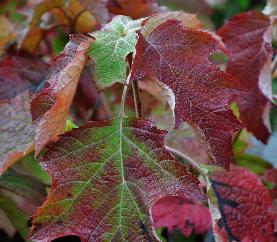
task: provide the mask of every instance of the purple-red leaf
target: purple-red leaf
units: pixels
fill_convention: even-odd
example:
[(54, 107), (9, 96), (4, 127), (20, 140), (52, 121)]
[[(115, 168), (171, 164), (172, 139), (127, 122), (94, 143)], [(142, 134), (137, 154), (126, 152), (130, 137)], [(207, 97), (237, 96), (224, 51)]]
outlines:
[(232, 134), (241, 128), (240, 123), (233, 114), (229, 107), (230, 103), (238, 89), (238, 83), (234, 81), (230, 75), (222, 71), (208, 60), (209, 55), (215, 50), (216, 45), (216, 41), (210, 34), (195, 30), (185, 28), (182, 23), (176, 20), (169, 20), (161, 24), (145, 37), (143, 33), (139, 33), (139, 38), (136, 47), (136, 54), (132, 71), (131, 80), (147, 77), (160, 82), (168, 94), (171, 107), (174, 110), (177, 127), (181, 122), (186, 121), (195, 129), (200, 140), (210, 156), (213, 163), (228, 168), (231, 156), (231, 152)]
[(276, 217), (272, 204), (272, 200), (268, 191), (254, 174), (243, 168), (235, 167), (228, 171), (221, 172), (217, 173), (211, 177), (212, 184), (222, 217), (222, 223), (230, 241), (257, 241), (261, 242), (276, 241), (276, 237), (274, 235), (274, 224)]
[(201, 234), (206, 232), (211, 226), (211, 218), (210, 214), (209, 209), (203, 206), (196, 204), (190, 203), (183, 198), (177, 197), (164, 197), (155, 204), (152, 209), (152, 213), (154, 224), (156, 228), (162, 227), (166, 227), (170, 232), (177, 229), (182, 232), (183, 235), (188, 236), (193, 233), (197, 234)]
[(270, 35), (271, 27), (271, 22), (269, 17), (256, 11), (251, 11), (239, 14), (228, 21), (223, 28), (218, 31), (218, 35), (222, 37), (222, 41), (225, 43), (229, 57), (226, 71), (231, 74), (241, 82), (245, 87), (247, 92), (237, 97), (236, 101), (238, 105), (240, 113), (240, 118), (250, 132), (251, 132), (260, 140), (265, 143), (266, 143), (270, 134), (269, 113), (272, 95), (271, 84), (271, 63), (272, 51)]
[(32, 118), (30, 108), (30, 104), (33, 93), (41, 87), (48, 68), (48, 66), (40, 59), (18, 56), (9, 55), (2, 59), (0, 63), (0, 142), (0, 174), (3, 172), (16, 161), (25, 155), (33, 149), (33, 141), (35, 132), (35, 128), (32, 122)]

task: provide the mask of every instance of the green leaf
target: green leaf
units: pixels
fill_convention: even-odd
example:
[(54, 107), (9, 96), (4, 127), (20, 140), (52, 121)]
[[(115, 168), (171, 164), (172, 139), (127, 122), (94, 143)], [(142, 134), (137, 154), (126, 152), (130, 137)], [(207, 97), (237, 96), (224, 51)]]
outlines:
[(28, 234), (28, 224), (27, 226), (28, 217), (23, 213), (19, 209), (13, 200), (7, 197), (1, 196), (0, 199), (0, 209), (2, 209), (11, 222), (18, 231), (21, 236), (26, 239)]
[[(33, 152), (28, 155), (24, 157), (14, 164), (13, 168), (17, 171), (21, 172), (28, 175), (31, 175), (37, 179), (44, 184), (50, 185), (51, 181), (51, 179), (49, 175), (44, 171), (42, 169), (38, 162), (38, 160), (34, 158), (34, 152)], [(43, 152), (42, 151), (39, 155), (39, 157), (40, 157)]]
[(94, 59), (95, 63), (95, 72), (96, 84), (99, 89), (104, 89), (110, 86), (116, 82), (124, 83), (126, 78), (127, 69), (125, 59), (127, 55), (134, 51), (135, 45), (137, 40), (137, 36), (136, 31), (141, 28), (141, 23), (144, 19), (139, 19), (134, 21), (130, 18), (126, 16), (115, 16), (112, 21), (99, 31), (92, 33), (92, 36), (97, 39), (92, 43), (89, 51), (89, 55)]
[(268, 169), (272, 168), (271, 164), (269, 163), (265, 160), (255, 155), (249, 154), (242, 154), (244, 155), (236, 156), (234, 158), (235, 164), (237, 164), (239, 166), (244, 167), (253, 172), (257, 174), (261, 174), (267, 170)]
[(46, 196), (46, 190), (45, 185), (40, 182), (40, 181), (33, 177), (18, 173), (11, 169), (8, 169), (0, 178), (0, 188), (7, 190), (16, 194), (22, 197), (35, 204), (39, 205), (41, 202)]
[(113, 121), (105, 121), (93, 122), (60, 136), (57, 142), (48, 146), (47, 150), (40, 164), (51, 174), (53, 183), (50, 192), (44, 205), (38, 209), (33, 218), (33, 226), (31, 238), (33, 241), (52, 240), (58, 237), (69, 235), (77, 235), (84, 241), (157, 241), (150, 216), (150, 209), (157, 200), (167, 195), (176, 196), (183, 196), (188, 200), (203, 199), (196, 177), (189, 173), (182, 164), (177, 161), (165, 148), (163, 142), (166, 132), (153, 127), (151, 121), (140, 119), (118, 118)]

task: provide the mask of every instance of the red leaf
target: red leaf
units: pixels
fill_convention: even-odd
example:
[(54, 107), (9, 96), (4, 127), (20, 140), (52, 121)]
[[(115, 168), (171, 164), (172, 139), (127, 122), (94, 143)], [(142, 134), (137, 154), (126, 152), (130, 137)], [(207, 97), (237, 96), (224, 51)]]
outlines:
[(169, 94), (171, 107), (174, 110), (177, 126), (183, 121), (187, 121), (196, 131), (201, 142), (211, 157), (213, 163), (221, 166), (228, 167), (230, 161), (231, 153), (232, 134), (241, 128), (240, 124), (229, 108), (229, 104), (236, 92), (238, 85), (229, 74), (222, 71), (208, 60), (209, 54), (215, 50), (216, 41), (210, 34), (203, 32), (184, 28), (180, 21), (173, 20), (169, 20), (154, 29), (146, 38), (140, 32), (136, 48), (136, 54), (132, 71), (131, 80), (147, 77), (160, 81)]
[(272, 97), (271, 84), (271, 61), (272, 51), (269, 34), (270, 34), (271, 22), (269, 17), (256, 11), (251, 11), (239, 14), (228, 21), (218, 32), (227, 48), (229, 58), (226, 71), (231, 74), (243, 84), (248, 92), (242, 95), (237, 97), (236, 102), (237, 101), (240, 113), (240, 118), (250, 132), (251, 132), (260, 140), (265, 143), (266, 143), (270, 134), (269, 121), (269, 115), (270, 101)]
[(235, 167), (229, 171), (220, 172), (213, 175), (211, 179), (213, 188), (217, 199), (222, 218), (223, 225), (226, 231), (230, 241), (257, 241), (261, 242), (276, 241), (274, 234), (274, 223), (276, 216), (272, 204), (272, 200), (267, 189), (263, 185), (261, 182), (254, 174), (243, 168)]
[(272, 200), (273, 198), (276, 205), (275, 206), (277, 209), (277, 170), (276, 168), (272, 168), (272, 169), (266, 171), (264, 175), (263, 176), (263, 177), (265, 180), (270, 182), (273, 183), (273, 188), (269, 190), (270, 195), (271, 193)]
[(131, 0), (133, 1), (127, 0), (109, 0), (107, 5), (110, 12), (117, 15), (124, 15), (129, 16), (134, 19), (137, 19), (143, 17), (149, 16), (166, 10), (166, 8), (159, 7), (155, 0)]
[(200, 205), (188, 203), (186, 199), (178, 197), (164, 197), (155, 204), (152, 209), (152, 214), (155, 228), (163, 227), (167, 227), (171, 231), (178, 229), (184, 234), (182, 235), (188, 236), (193, 233), (200, 234), (205, 233), (211, 226), (211, 218), (210, 214), (209, 209)]
[(190, 200), (204, 199), (195, 176), (189, 173), (182, 164), (177, 161), (164, 147), (163, 140), (166, 132), (153, 127), (150, 121), (141, 119), (123, 118), (118, 118), (111, 121), (93, 122), (60, 136), (59, 140), (55, 143), (50, 145), (41, 162), (43, 168), (51, 174), (53, 183), (50, 192), (43, 206), (38, 209), (33, 219), (32, 241), (43, 241), (47, 242), (59, 237), (67, 235), (75, 235), (80, 236), (82, 241), (157, 241), (152, 226), (149, 211), (156, 201), (165, 196), (182, 196)]
[(0, 99), (11, 99), (15, 98), (18, 94), (22, 93), (28, 90), (31, 92), (37, 91), (40, 87), (46, 75), (48, 67), (42, 60), (35, 58), (19, 56), (11, 55), (7, 55), (0, 63)]
[(35, 144), (36, 156), (44, 145), (50, 141), (56, 139), (58, 134), (63, 133), (65, 124), (69, 109), (71, 103), (75, 93), (81, 72), (86, 62), (86, 51), (93, 40), (90, 38), (80, 35), (76, 36), (71, 36), (70, 42), (66, 45), (65, 49), (51, 65), (50, 74), (48, 81), (49, 87), (43, 90), (32, 102), (32, 113), (36, 126)]
[(32, 118), (30, 110), (30, 104), (32, 93), (38, 90), (42, 84), (48, 67), (43, 61), (33, 58), (8, 55), (0, 63), (0, 135), (0, 174), (3, 172), (16, 161), (28, 153), (33, 150), (34, 128), (32, 122)]

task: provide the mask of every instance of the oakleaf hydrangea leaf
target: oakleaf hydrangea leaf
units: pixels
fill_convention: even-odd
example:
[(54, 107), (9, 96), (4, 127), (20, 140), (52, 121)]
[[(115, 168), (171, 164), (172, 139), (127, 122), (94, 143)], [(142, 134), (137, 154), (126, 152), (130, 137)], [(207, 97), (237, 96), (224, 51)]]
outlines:
[(32, 122), (31, 108), (30, 104), (33, 94), (42, 84), (48, 68), (47, 64), (37, 58), (20, 56), (11, 54), (6, 56), (0, 62), (0, 144), (0, 174), (1, 174), (16, 161), (34, 149), (33, 141), (35, 133), (35, 128)]
[(137, 20), (133, 21), (130, 17), (124, 16), (115, 16), (113, 20), (102, 29), (92, 34), (95, 39), (91, 46), (89, 51), (89, 55), (94, 59), (95, 63), (95, 76), (96, 84), (99, 89), (104, 89), (110, 86), (116, 82), (125, 83), (127, 70), (125, 59), (127, 55), (134, 51), (137, 39), (137, 35), (136, 31), (140, 29), (141, 25), (142, 19)]
[(249, 171), (240, 167), (233, 167), (230, 171), (226, 171), (215, 173), (211, 178), (212, 185), (218, 204), (220, 212), (222, 216), (222, 221), (219, 222), (221, 229), (225, 229), (228, 239), (228, 241), (259, 241), (264, 242), (277, 240), (276, 236), (274, 234), (274, 224), (276, 217), (274, 209), (272, 205), (272, 200), (268, 190), (263, 185), (259, 178)]
[(139, 34), (139, 38), (136, 47), (136, 53), (131, 75), (131, 81), (137, 79), (142, 81), (147, 77), (159, 84), (165, 91), (167, 95), (169, 104), (175, 115), (176, 126), (178, 126), (184, 121), (188, 122), (196, 131), (198, 137), (202, 145), (208, 153), (213, 164), (219, 165), (227, 168), (231, 159), (232, 149), (232, 137), (233, 133), (241, 128), (240, 123), (230, 109), (230, 103), (238, 92), (241, 91), (239, 83), (232, 79), (230, 75), (222, 71), (216, 66), (209, 61), (208, 56), (215, 50), (217, 41), (211, 35), (207, 33), (192, 29), (185, 28), (181, 21), (170, 19), (156, 27), (147, 37), (143, 35), (144, 31)]
[(50, 141), (55, 140), (60, 133), (63, 133), (70, 105), (73, 99), (82, 70), (87, 60), (86, 52), (93, 39), (82, 35), (72, 35), (69, 42), (65, 47), (64, 51), (59, 55), (51, 65), (49, 73), (49, 77), (47, 81), (49, 86), (36, 96), (36, 97), (32, 102), (32, 116), (36, 127), (35, 144), (36, 156), (42, 148)]
[(153, 218), (155, 227), (158, 228), (166, 227), (170, 232), (178, 230), (186, 237), (190, 236), (192, 233), (197, 234), (202, 234), (208, 231), (211, 226), (211, 216), (208, 208), (198, 204), (194, 204), (187, 201), (183, 198), (177, 197), (164, 197), (155, 204), (152, 209)]
[(204, 199), (198, 185), (198, 180), (183, 167), (164, 147), (163, 142), (166, 132), (153, 127), (151, 122), (143, 119), (118, 118), (113, 121), (105, 121), (91, 122), (84, 126), (62, 135), (57, 142), (47, 147), (47, 151), (41, 162), (42, 167), (51, 174), (53, 183), (46, 201), (37, 211), (33, 218), (33, 226), (31, 234), (32, 241), (50, 241), (58, 237), (69, 235), (78, 235), (82, 241), (157, 241), (153, 231), (149, 210), (158, 199), (167, 195), (184, 197), (189, 200)]
[(244, 85), (247, 92), (242, 95), (239, 95), (236, 99), (240, 113), (239, 117), (246, 126), (249, 131), (253, 133), (256, 137), (264, 143), (266, 143), (271, 132), (269, 121), (269, 113), (271, 104), (272, 94), (271, 84), (272, 80), (271, 75), (271, 62), (272, 52), (270, 32), (271, 30), (271, 21), (269, 17), (257, 11), (250, 11), (245, 13), (241, 13), (231, 18), (227, 22), (218, 32), (227, 48), (227, 52), (229, 57), (227, 65), (226, 71), (231, 74), (236, 78)]

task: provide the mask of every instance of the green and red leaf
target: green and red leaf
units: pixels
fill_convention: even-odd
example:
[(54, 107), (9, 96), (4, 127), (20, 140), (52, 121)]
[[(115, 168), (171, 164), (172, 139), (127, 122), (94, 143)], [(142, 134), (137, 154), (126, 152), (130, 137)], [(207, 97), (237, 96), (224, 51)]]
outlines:
[(189, 200), (204, 199), (198, 184), (198, 180), (191, 174), (164, 148), (163, 141), (166, 132), (153, 127), (150, 121), (141, 119), (122, 118), (112, 121), (100, 122), (92, 122), (82, 127), (65, 134), (55, 143), (48, 146), (48, 150), (41, 161), (42, 167), (52, 175), (52, 188), (43, 206), (39, 208), (33, 218), (33, 226), (31, 238), (34, 241), (50, 241), (61, 236), (72, 235), (77, 235), (84, 241), (158, 241), (153, 232), (152, 222), (150, 218), (150, 209), (157, 200), (167, 195), (184, 197)]

